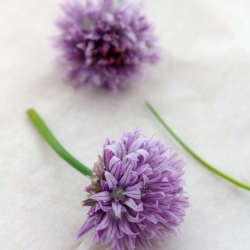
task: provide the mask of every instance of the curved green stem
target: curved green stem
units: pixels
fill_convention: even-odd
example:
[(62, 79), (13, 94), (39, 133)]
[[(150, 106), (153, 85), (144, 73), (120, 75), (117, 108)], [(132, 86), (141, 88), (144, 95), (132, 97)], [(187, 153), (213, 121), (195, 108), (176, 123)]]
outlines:
[(199, 162), (208, 169), (218, 175), (230, 182), (240, 187), (250, 191), (250, 186), (249, 186), (238, 181), (234, 179), (220, 171), (215, 168), (205, 161), (195, 153), (178, 137), (172, 130), (163, 120), (149, 102), (146, 102), (146, 104), (149, 109), (158, 120), (171, 135), (181, 144), (184, 149), (188, 152)]
[(81, 163), (66, 151), (56, 139), (45, 124), (42, 119), (36, 112), (34, 109), (30, 109), (26, 111), (26, 112), (30, 119), (34, 125), (44, 138), (55, 151), (55, 152), (73, 167), (83, 174), (88, 176), (92, 176), (92, 171), (87, 167)]

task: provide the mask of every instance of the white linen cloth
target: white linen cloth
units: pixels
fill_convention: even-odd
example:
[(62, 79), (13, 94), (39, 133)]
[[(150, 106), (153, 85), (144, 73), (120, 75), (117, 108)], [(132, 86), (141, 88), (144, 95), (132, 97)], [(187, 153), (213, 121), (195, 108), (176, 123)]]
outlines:
[(116, 94), (94, 89), (90, 91), (85, 88), (74, 90), (71, 85), (62, 80), (60, 71), (54, 64), (55, 53), (52, 49), (50, 39), (57, 31), (52, 22), (59, 13), (58, 0), (35, 1), (31, 0), (0, 0), (0, 7), (0, 158), (0, 249), (7, 250), (81, 250), (93, 250), (106, 249), (100, 244), (91, 243), (92, 232), (77, 240), (74, 236), (85, 220), (87, 208), (82, 208), (80, 202), (85, 199), (84, 187), (89, 184), (89, 180), (71, 167), (56, 155), (35, 129), (25, 114), (25, 110), (31, 107), (36, 109), (65, 148), (82, 162), (91, 168), (97, 159), (98, 154), (102, 154), (102, 146), (106, 138), (119, 139), (125, 126), (126, 131), (133, 130), (139, 126), (144, 134), (150, 136), (156, 132), (156, 137), (167, 143), (172, 144), (177, 152), (184, 157), (187, 164), (184, 175), (191, 204), (177, 237), (172, 235), (162, 246), (153, 248), (159, 250), (221, 250), (250, 249), (250, 193), (227, 182), (205, 169), (195, 160), (167, 133), (146, 108), (144, 101), (149, 100), (175, 132), (197, 153), (219, 169), (241, 181), (250, 184), (250, 18), (250, 2), (245, 0), (188, 0), (159, 0), (147, 2), (145, 11), (149, 20), (154, 24), (162, 50), (162, 61), (155, 67), (146, 67), (148, 76), (140, 80), (141, 84), (133, 84), (126, 91)]

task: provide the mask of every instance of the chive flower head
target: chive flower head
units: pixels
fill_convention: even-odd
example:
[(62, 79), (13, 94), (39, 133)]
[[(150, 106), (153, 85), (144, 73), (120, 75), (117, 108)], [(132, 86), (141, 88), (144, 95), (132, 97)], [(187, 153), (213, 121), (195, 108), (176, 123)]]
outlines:
[(90, 206), (87, 220), (77, 234), (78, 238), (94, 228), (94, 239), (108, 245), (112, 250), (133, 250), (137, 247), (143, 250), (146, 250), (154, 242), (158, 243), (166, 238), (168, 233), (175, 233), (177, 228), (183, 221), (185, 210), (189, 205), (187, 196), (183, 189), (185, 183), (182, 178), (183, 172), (182, 170), (185, 164), (182, 159), (178, 157), (177, 153), (173, 153), (171, 147), (165, 145), (158, 140), (149, 139), (140, 133), (140, 129), (136, 129), (134, 132), (124, 133), (121, 139), (112, 141), (107, 140), (103, 148), (103, 154), (94, 166), (91, 185), (85, 189), (89, 194), (89, 198), (83, 201), (83, 206)]
[(60, 34), (54, 40), (56, 49), (60, 52), (59, 58), (64, 68), (67, 77), (73, 81), (76, 87), (84, 84), (101, 88), (113, 91), (118, 91), (127, 87), (129, 81), (138, 76), (142, 73), (142, 64), (147, 63), (156, 63), (158, 59), (158, 50), (155, 44), (155, 38), (152, 31), (152, 27), (148, 22), (145, 16), (141, 14), (142, 5), (129, 0), (123, 0), (119, 1), (113, 0), (100, 0), (95, 2), (92, 0), (86, 0), (84, 4), (76, 0), (62, 4), (63, 15), (56, 22)]

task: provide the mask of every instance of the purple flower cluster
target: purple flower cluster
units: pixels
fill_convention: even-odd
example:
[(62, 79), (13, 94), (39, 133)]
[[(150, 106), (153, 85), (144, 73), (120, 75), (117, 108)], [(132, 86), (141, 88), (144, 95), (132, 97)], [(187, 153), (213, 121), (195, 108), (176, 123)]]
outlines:
[(141, 64), (145, 62), (150, 63), (155, 63), (158, 59), (158, 52), (155, 43), (155, 38), (152, 33), (152, 28), (149, 24), (144, 16), (140, 14), (142, 5), (129, 0), (123, 0), (119, 1), (113, 0), (98, 0), (96, 4), (90, 0), (86, 0), (85, 6), (76, 0), (72, 2), (67, 2), (62, 5), (62, 9), (64, 14), (57, 22), (60, 32), (55, 41), (56, 48), (60, 50), (60, 58), (65, 67), (66, 76), (74, 82), (76, 87), (82, 84), (99, 87), (113, 91), (124, 89), (127, 85), (129, 80), (141, 73)]
[(147, 138), (141, 134), (139, 128), (132, 133), (124, 133), (120, 140), (113, 141), (107, 140), (104, 146), (104, 150), (103, 155), (95, 165), (93, 171), (92, 184), (85, 189), (89, 194), (89, 198), (83, 202), (83, 206), (92, 206), (88, 212), (88, 218), (78, 233), (78, 238), (94, 228), (94, 239), (110, 246), (109, 249), (118, 250), (133, 250), (137, 247), (143, 250), (147, 249), (153, 242), (157, 243), (166, 238), (166, 232), (174, 233), (176, 228), (183, 220), (185, 213), (185, 208), (189, 206), (188, 199), (183, 190), (184, 182), (181, 177), (183, 173), (182, 169), (185, 164), (182, 159), (177, 158), (177, 153), (173, 153), (170, 146), (166, 146), (159, 141), (155, 141)]

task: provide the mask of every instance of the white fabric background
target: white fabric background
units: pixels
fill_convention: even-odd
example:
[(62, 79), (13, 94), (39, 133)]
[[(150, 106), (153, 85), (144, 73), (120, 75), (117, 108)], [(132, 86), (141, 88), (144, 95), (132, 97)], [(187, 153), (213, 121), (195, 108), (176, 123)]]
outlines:
[(185, 174), (191, 206), (188, 210), (178, 236), (172, 236), (160, 247), (153, 247), (158, 250), (221, 250), (250, 249), (250, 193), (234, 186), (205, 169), (184, 151), (161, 126), (153, 117), (144, 105), (144, 100), (149, 100), (173, 129), (188, 145), (209, 162), (225, 172), (250, 185), (250, 164), (249, 159), (250, 143), (250, 3), (246, 0), (162, 0), (148, 1), (145, 11), (149, 20), (154, 23), (162, 50), (162, 61), (155, 67), (147, 67), (148, 76), (139, 84), (135, 84), (122, 93), (114, 94), (98, 90), (89, 91), (85, 88), (75, 90), (61, 79), (60, 71), (54, 64), (55, 53), (51, 47), (49, 37), (55, 34), (56, 30), (52, 23), (58, 13), (58, 0), (35, 1), (31, 0), (0, 0), (0, 163), (0, 249), (15, 250), (58, 250), (94, 250), (105, 249), (100, 245), (91, 243), (92, 232), (76, 241), (75, 234), (86, 218), (86, 209), (81, 207), (80, 202), (85, 198), (84, 187), (89, 183), (88, 179), (70, 167), (55, 154), (34, 128), (24, 112), (27, 108), (34, 107), (40, 114), (62, 144), (79, 160), (91, 167), (101, 152), (105, 138), (118, 139), (121, 135), (124, 125), (128, 131), (140, 126), (144, 134), (149, 136), (155, 133), (162, 141), (172, 144), (179, 153), (185, 157), (187, 164)]

